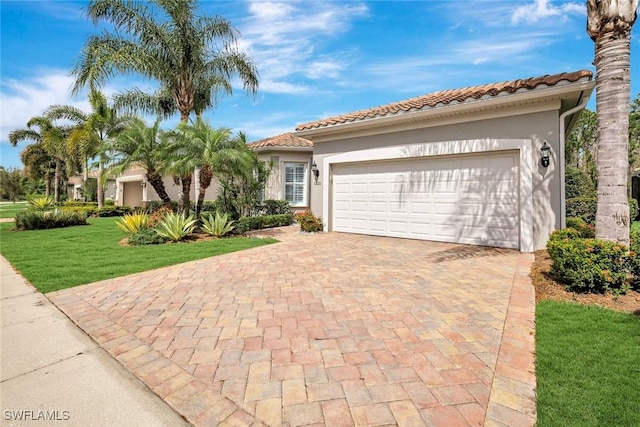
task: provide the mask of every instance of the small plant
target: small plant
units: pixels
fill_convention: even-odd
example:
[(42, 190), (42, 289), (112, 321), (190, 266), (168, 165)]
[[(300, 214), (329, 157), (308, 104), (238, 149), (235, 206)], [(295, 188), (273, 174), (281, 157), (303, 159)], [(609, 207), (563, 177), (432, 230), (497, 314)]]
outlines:
[(166, 243), (167, 239), (159, 235), (156, 230), (151, 228), (146, 228), (148, 229), (143, 229), (134, 234), (131, 234), (128, 239), (128, 244), (136, 246), (148, 245), (161, 244)]
[(173, 213), (166, 214), (163, 219), (158, 225), (156, 229), (157, 234), (170, 240), (176, 242), (182, 240), (191, 234), (194, 230), (197, 224), (197, 219), (194, 219), (193, 215), (184, 216), (183, 214), (178, 214), (171, 212)]
[(149, 217), (146, 213), (138, 212), (132, 214), (128, 214), (119, 219), (116, 223), (119, 229), (129, 234), (133, 234), (137, 233), (142, 230), (148, 228), (148, 221)]
[(567, 229), (572, 229), (578, 232), (579, 237), (584, 238), (595, 238), (595, 227), (591, 224), (586, 223), (582, 218), (576, 217), (572, 217), (566, 219), (567, 225)]
[(215, 215), (209, 214), (207, 215), (203, 215), (201, 219), (202, 223), (201, 227), (203, 231), (210, 235), (217, 237), (221, 237), (225, 235), (234, 229), (233, 222), (229, 220), (229, 215), (225, 213), (221, 213), (216, 210)]
[(41, 211), (47, 210), (53, 208), (55, 204), (53, 197), (49, 196), (39, 197), (33, 198), (28, 201), (28, 208), (32, 210)]
[(16, 230), (33, 230), (59, 228), (80, 225), (86, 225), (86, 214), (77, 212), (69, 212), (56, 209), (57, 210), (44, 212), (32, 210), (22, 211), (16, 214), (15, 219)]
[(154, 228), (163, 220), (164, 216), (170, 213), (174, 212), (173, 209), (167, 206), (163, 205), (154, 210), (151, 214), (149, 218), (149, 227)]
[(323, 230), (323, 224), (321, 218), (315, 216), (310, 210), (305, 210), (307, 211), (297, 213), (295, 216), (296, 221), (300, 224), (301, 231), (308, 232), (319, 232)]

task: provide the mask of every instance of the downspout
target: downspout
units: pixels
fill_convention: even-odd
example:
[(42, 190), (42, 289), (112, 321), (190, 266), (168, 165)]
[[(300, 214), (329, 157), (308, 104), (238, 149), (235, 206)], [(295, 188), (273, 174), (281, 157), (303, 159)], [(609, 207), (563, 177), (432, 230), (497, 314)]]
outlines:
[(566, 228), (566, 201), (565, 194), (566, 190), (565, 177), (565, 137), (566, 139), (565, 130), (565, 119), (576, 112), (585, 108), (589, 98), (587, 97), (577, 106), (561, 114), (559, 118), (560, 142), (559, 158), (560, 176), (561, 211), (561, 228)]

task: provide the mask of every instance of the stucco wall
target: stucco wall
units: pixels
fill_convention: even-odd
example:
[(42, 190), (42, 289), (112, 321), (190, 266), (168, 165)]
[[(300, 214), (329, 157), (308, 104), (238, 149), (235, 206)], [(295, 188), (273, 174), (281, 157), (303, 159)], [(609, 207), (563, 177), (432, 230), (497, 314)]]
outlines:
[[(559, 111), (552, 110), (495, 119), (479, 120), (449, 125), (347, 138), (319, 142), (314, 140), (314, 159), (322, 172), (325, 157), (341, 153), (382, 147), (435, 142), (487, 139), (531, 139), (534, 169), (531, 178), (533, 190), (533, 244), (535, 250), (543, 248), (551, 231), (561, 226), (560, 172), (557, 167), (559, 159)], [(316, 215), (322, 215), (323, 209), (322, 185), (311, 185), (311, 208)], [(552, 149), (551, 165), (547, 168), (543, 168), (539, 161), (540, 154), (539, 150), (545, 139)], [(319, 181), (325, 186), (329, 181), (326, 177), (321, 175)]]

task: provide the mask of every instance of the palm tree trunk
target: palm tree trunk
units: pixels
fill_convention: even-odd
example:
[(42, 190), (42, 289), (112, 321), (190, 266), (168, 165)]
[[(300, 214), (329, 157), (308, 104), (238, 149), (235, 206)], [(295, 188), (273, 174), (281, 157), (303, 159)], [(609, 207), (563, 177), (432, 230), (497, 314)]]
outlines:
[(204, 166), (200, 171), (199, 177), (200, 187), (198, 198), (198, 201), (196, 209), (196, 216), (199, 217), (205, 197), (206, 191), (210, 185), (212, 180), (213, 174), (210, 167)]
[(104, 169), (104, 165), (102, 160), (100, 160), (98, 166), (97, 189), (97, 196), (98, 210), (104, 206), (104, 201), (105, 195), (103, 178)]
[(597, 165), (598, 173), (596, 227), (596, 237), (629, 245), (629, 209), (627, 195), (628, 141), (630, 83), (629, 71), (630, 63), (630, 25), (625, 37), (619, 28), (606, 29), (597, 34), (595, 38), (596, 93), (598, 129), (598, 146)]
[(190, 192), (192, 176), (191, 174), (181, 176), (181, 187), (182, 191), (181, 198), (182, 199), (181, 208), (183, 212), (188, 213), (190, 209)]
[(148, 170), (146, 174), (146, 178), (147, 180), (155, 191), (162, 201), (166, 206), (171, 207), (171, 200), (167, 193), (161, 176), (154, 170)]
[(60, 190), (61, 165), (61, 161), (57, 158), (55, 161), (54, 183), (54, 200), (57, 204), (59, 202)]

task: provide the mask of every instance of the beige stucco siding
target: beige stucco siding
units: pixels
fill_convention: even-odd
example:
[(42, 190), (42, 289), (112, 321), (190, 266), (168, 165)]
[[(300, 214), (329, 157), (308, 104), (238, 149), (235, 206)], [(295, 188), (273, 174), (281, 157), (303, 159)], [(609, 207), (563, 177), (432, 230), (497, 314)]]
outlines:
[[(543, 248), (551, 231), (561, 226), (561, 212), (560, 175), (558, 167), (559, 155), (559, 114), (558, 109), (485, 120), (475, 120), (455, 124), (400, 131), (380, 133), (349, 138), (345, 137), (322, 141), (314, 141), (314, 160), (323, 172), (324, 158), (342, 153), (394, 146), (399, 147), (408, 146), (402, 157), (409, 158), (422, 156), (418, 145), (426, 143), (440, 143), (450, 141), (455, 144), (463, 144), (470, 140), (501, 140), (514, 139), (530, 141), (533, 170), (531, 170), (533, 234), (533, 246), (535, 250)], [(311, 207), (315, 214), (322, 215), (323, 209), (323, 193), (321, 185), (311, 185)], [(552, 148), (551, 165), (544, 169), (539, 162), (540, 154), (539, 149), (545, 140)], [(321, 175), (319, 180), (324, 185), (331, 185), (327, 177)]]

